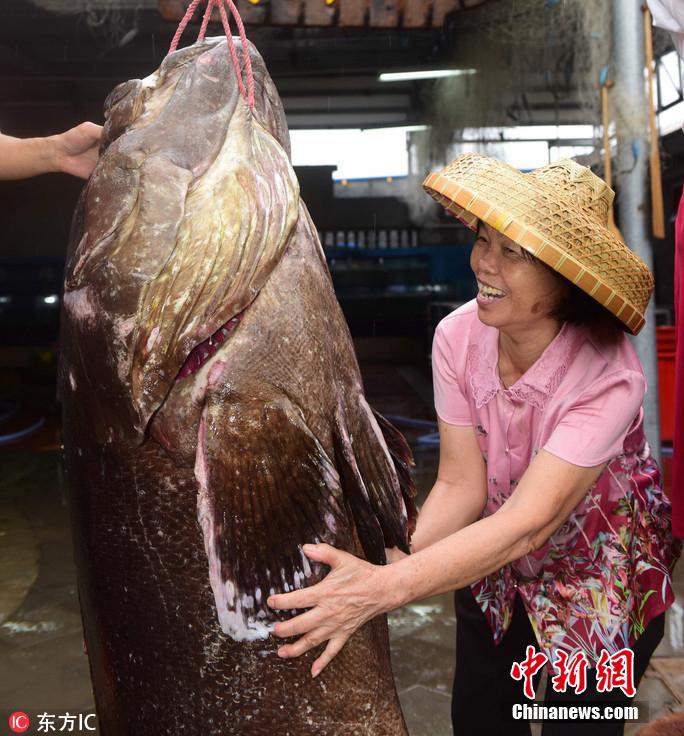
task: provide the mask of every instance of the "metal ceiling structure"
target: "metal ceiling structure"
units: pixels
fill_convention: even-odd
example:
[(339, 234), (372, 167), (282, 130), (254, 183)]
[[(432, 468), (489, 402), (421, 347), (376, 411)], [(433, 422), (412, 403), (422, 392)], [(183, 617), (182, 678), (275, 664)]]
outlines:
[[(291, 128), (334, 128), (429, 124), (435, 89), (432, 81), (379, 82), (380, 72), (438, 68), (453, 65), (458, 49), (458, 28), (472, 11), (467, 6), (505, 3), (510, 0), (402, 0), (237, 0), (247, 22), (248, 37), (260, 51), (282, 97)], [(0, 37), (0, 128), (21, 135), (37, 134), (86, 118), (102, 121), (102, 104), (112, 88), (123, 80), (145, 77), (160, 65), (188, 0), (4, 0)], [(583, 122), (571, 93), (557, 97), (540, 71), (538, 83), (532, 78), (525, 93), (522, 119), (515, 120), (520, 101), (509, 89), (511, 116), (500, 124)], [(198, 35), (200, 12), (187, 29), (182, 44), (188, 44)], [(471, 94), (477, 92), (477, 81), (471, 82)], [(321, 22), (309, 26), (315, 16)], [(222, 33), (218, 25), (210, 33)]]
[[(160, 65), (178, 23), (163, 19), (155, 2), (146, 2), (99, 5), (93, 0), (83, 0), (81, 8), (75, 0), (67, 0), (53, 13), (54, 0), (4, 0), (0, 37), (0, 129), (15, 129), (16, 124), (28, 133), (37, 132), (49, 117), (59, 121), (87, 116), (98, 119), (107, 93), (122, 80), (145, 77)], [(426, 86), (413, 83), (382, 84), (377, 81), (378, 72), (410, 68), (424, 68), (441, 64), (451, 48), (444, 28), (322, 28), (251, 26), (247, 27), (250, 40), (260, 50), (284, 100), (292, 127), (367, 127), (421, 123), (423, 114), (421, 95)], [(198, 24), (190, 24), (182, 41), (185, 45), (197, 36)]]
[[(333, 26), (344, 27), (409, 28), (442, 27), (447, 15), (453, 12), (478, 6), (487, 0), (237, 0), (237, 7), (245, 23), (270, 25), (301, 26)], [(163, 18), (178, 22), (183, 16), (189, 4), (188, 0), (159, 0), (159, 5)]]

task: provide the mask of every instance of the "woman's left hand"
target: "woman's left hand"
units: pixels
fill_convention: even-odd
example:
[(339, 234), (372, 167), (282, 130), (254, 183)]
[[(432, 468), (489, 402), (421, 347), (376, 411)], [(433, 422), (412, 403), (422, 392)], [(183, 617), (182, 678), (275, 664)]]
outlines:
[(278, 622), (274, 628), (274, 634), (281, 638), (302, 635), (297, 641), (279, 648), (278, 655), (282, 657), (298, 657), (323, 642), (328, 641), (326, 648), (314, 662), (311, 669), (312, 676), (316, 677), (333, 659), (356, 630), (373, 617), (392, 609), (391, 589), (387, 582), (389, 568), (372, 564), (326, 544), (303, 545), (303, 551), (309, 559), (328, 565), (331, 569), (327, 576), (316, 585), (287, 593), (271, 595), (267, 602), (270, 607), (276, 609), (310, 609), (286, 622)]

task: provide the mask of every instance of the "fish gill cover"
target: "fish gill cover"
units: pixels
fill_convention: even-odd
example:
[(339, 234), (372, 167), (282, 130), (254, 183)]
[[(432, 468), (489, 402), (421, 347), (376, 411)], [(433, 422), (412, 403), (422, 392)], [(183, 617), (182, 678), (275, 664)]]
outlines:
[(263, 63), (253, 48), (257, 95), (253, 115), (234, 85), (225, 84), (229, 63), (225, 40), (214, 39), (168, 56), (158, 71), (146, 79), (130, 81), (116, 88), (107, 99), (104, 152), (82, 198), (83, 234), (70, 265), (67, 300), (96, 301), (124, 327), (108, 347), (123, 379), (129, 381), (137, 432), (140, 438), (153, 412), (160, 406), (190, 351), (253, 301), (283, 253), (297, 220), (300, 190), (288, 157), (287, 133), (282, 108)]

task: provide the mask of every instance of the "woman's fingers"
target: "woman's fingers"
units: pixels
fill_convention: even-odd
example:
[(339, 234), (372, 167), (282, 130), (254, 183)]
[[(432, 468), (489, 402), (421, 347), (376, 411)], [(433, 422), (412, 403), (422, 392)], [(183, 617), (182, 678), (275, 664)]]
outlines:
[[(322, 583), (298, 590), (269, 596), (266, 604), (271, 608), (278, 609), (311, 608), (318, 603), (322, 592), (319, 587)], [(306, 544), (302, 546), (302, 550), (309, 559), (328, 565), (333, 569), (341, 564), (347, 558), (355, 559), (350, 555), (327, 544), (320, 544), (316, 545)]]
[(325, 544), (303, 545), (302, 550), (309, 559), (328, 565), (331, 569), (328, 575), (319, 583), (310, 587), (290, 592), (270, 595), (267, 600), (269, 607), (276, 609), (310, 609), (287, 621), (275, 623), (273, 634), (279, 637), (301, 637), (294, 642), (278, 647), (278, 656), (286, 658), (300, 656), (323, 643), (329, 642), (312, 667), (312, 675), (316, 676), (337, 654), (352, 634), (369, 619), (384, 609), (377, 599), (385, 587), (378, 584), (378, 575), (381, 569), (348, 553)]
[(319, 544), (306, 544), (302, 546), (302, 550), (309, 559), (325, 564), (333, 568), (340, 564), (348, 554), (345, 552), (325, 543)]
[(320, 583), (310, 587), (297, 590), (286, 593), (275, 594), (268, 597), (267, 604), (271, 609), (303, 609), (313, 607), (318, 601), (318, 586)]
[(278, 656), (283, 658), (298, 657), (322, 643), (329, 636), (320, 632), (320, 629), (316, 629), (305, 634), (294, 643), (281, 646), (278, 650)]
[(285, 638), (304, 634), (320, 625), (324, 616), (320, 613), (318, 609), (312, 609), (287, 621), (279, 622), (276, 623), (273, 631), (274, 635), (280, 638)]
[(333, 639), (330, 639), (324, 651), (314, 662), (311, 669), (311, 673), (313, 677), (317, 677), (320, 673), (342, 649), (346, 642), (348, 637), (337, 637)]

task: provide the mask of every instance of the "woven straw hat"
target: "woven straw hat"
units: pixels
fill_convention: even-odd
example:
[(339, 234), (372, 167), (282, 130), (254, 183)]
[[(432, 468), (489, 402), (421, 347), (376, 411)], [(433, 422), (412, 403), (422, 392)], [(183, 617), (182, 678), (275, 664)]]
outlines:
[(494, 158), (469, 152), (460, 156), (440, 172), (428, 175), (423, 184), (424, 189), (439, 203), (474, 231), (480, 219), (507, 236), (581, 289), (618, 318), (633, 335), (643, 328), (645, 311), (653, 290), (653, 276), (647, 267), (608, 227), (608, 213), (615, 193), (588, 168), (568, 159), (560, 160), (526, 174)]

